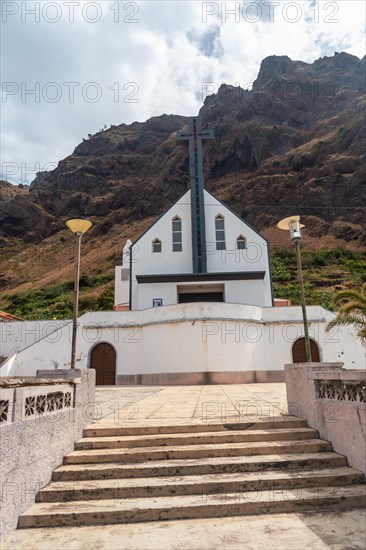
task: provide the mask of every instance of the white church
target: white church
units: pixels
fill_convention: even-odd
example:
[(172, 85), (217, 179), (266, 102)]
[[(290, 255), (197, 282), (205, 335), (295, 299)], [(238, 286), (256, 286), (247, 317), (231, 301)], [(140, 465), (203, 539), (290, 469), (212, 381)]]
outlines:
[(141, 310), (155, 307), (194, 302), (223, 302), (268, 307), (273, 305), (273, 297), (268, 242), (251, 227), (203, 187), (202, 150), (202, 139), (213, 138), (212, 131), (201, 131), (199, 117), (189, 118), (189, 133), (178, 132), (177, 138), (189, 140), (191, 188), (137, 240), (126, 244), (123, 255), (123, 265), (116, 268), (115, 287), (115, 309)]
[[(133, 243), (127, 242), (123, 251), (123, 263), (115, 271), (115, 311), (86, 313), (79, 318), (76, 357), (76, 368), (95, 368), (97, 385), (126, 384), (183, 384), (273, 382), (284, 381), (284, 364), (306, 361), (301, 307), (275, 307), (272, 286), (268, 241), (204, 188), (202, 162), (202, 139), (213, 139), (212, 130), (201, 130), (199, 117), (191, 117), (187, 131), (177, 133), (177, 139), (189, 141), (190, 189)], [(71, 321), (26, 321), (0, 324), (0, 355), (7, 358), (0, 367), (0, 376), (31, 376), (41, 369), (66, 369), (70, 367)], [(352, 327), (341, 326), (328, 333), (324, 327), (335, 315), (319, 306), (307, 306), (307, 312), (311, 345), (312, 361), (338, 362), (345, 360), (344, 368), (365, 368), (365, 348), (357, 338)]]
[[(115, 308), (137, 310), (193, 302), (220, 302), (253, 305), (266, 307), (273, 306), (273, 297), (268, 244), (266, 240), (227, 207), (206, 190), (203, 191), (202, 244), (195, 242), (196, 237), (192, 230), (192, 193), (190, 189), (134, 243), (128, 242), (125, 247), (123, 255), (123, 265), (116, 268), (115, 285)], [(194, 269), (195, 255), (197, 248), (202, 251), (201, 260), (206, 250), (206, 256), (203, 261), (204, 267), (200, 272)]]

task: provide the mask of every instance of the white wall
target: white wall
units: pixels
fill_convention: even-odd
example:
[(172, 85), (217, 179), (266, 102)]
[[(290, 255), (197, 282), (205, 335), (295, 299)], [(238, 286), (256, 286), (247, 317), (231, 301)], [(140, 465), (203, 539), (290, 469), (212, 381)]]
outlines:
[[(265, 284), (264, 280), (232, 281), (225, 281), (219, 280), (212, 283), (207, 283), (207, 287), (211, 285), (215, 288), (222, 286), (224, 287), (224, 299), (225, 303), (238, 304), (266, 306), (265, 299), (266, 295)], [(136, 286), (136, 301), (138, 302), (140, 310), (147, 309), (153, 307), (153, 298), (161, 298), (164, 306), (177, 304), (178, 294), (178, 286), (182, 287), (186, 285), (183, 283), (148, 283), (146, 284), (140, 284)]]
[(163, 299), (163, 306), (177, 304), (177, 283), (150, 283), (148, 284), (141, 284), (137, 285), (136, 290), (136, 298), (139, 305), (139, 309), (147, 309), (153, 307), (153, 299)]
[[(176, 293), (173, 299), (174, 289), (168, 284), (165, 291), (159, 289), (161, 296), (155, 294), (155, 288), (150, 284), (141, 289), (136, 279), (136, 275), (162, 274), (185, 273), (192, 273), (191, 209), (190, 204), (190, 190), (176, 203), (132, 246), (132, 294), (133, 300), (132, 309), (142, 309), (152, 307), (152, 298), (165, 298), (163, 304), (173, 304), (177, 301)], [(178, 215), (182, 220), (182, 251), (173, 252), (172, 233), (172, 219)], [(157, 237), (162, 243), (162, 253), (152, 253), (152, 243)]]
[[(91, 348), (98, 342), (107, 342), (113, 345), (117, 352), (117, 370), (119, 375), (153, 373), (253, 371), (282, 370), (285, 363), (292, 362), (291, 350), (293, 342), (303, 335), (300, 307), (282, 308), (264, 308), (235, 304), (190, 303), (138, 311), (89, 313), (80, 318), (77, 352), (77, 367), (88, 367)], [(310, 326), (310, 333), (319, 344), (323, 361), (344, 361), (347, 368), (365, 368), (365, 349), (349, 327), (340, 327), (328, 334), (324, 332), (325, 322), (334, 315), (318, 306), (307, 307)], [(65, 368), (69, 365), (71, 343), (69, 327), (64, 327), (59, 332), (19, 353), (9, 375), (34, 375), (37, 369)]]
[[(206, 237), (208, 248), (207, 254), (208, 268), (208, 272), (265, 271), (268, 269), (268, 250), (266, 240), (253, 230), (242, 220), (228, 209), (211, 194), (205, 191), (205, 207)], [(216, 250), (215, 231), (215, 219), (217, 215), (224, 215), (226, 244), (226, 250)], [(247, 244), (248, 248), (243, 250), (237, 250), (236, 239), (242, 234), (247, 240)]]
[[(192, 253), (191, 230), (191, 221), (190, 190), (164, 214), (133, 246), (132, 260), (133, 266), (133, 275), (139, 275), (177, 273), (192, 273)], [(183, 250), (180, 252), (172, 252), (172, 220), (175, 216), (179, 216), (182, 220), (182, 245)], [(152, 241), (157, 238), (162, 241), (162, 253), (152, 253)]]
[[(115, 269), (115, 297), (114, 304), (121, 306), (129, 306), (129, 283), (130, 277), (129, 268), (123, 267), (118, 265)], [(124, 280), (122, 280), (122, 273), (124, 277)]]
[(266, 280), (249, 280), (247, 281), (230, 281), (225, 283), (225, 302), (235, 304), (242, 304), (263, 306), (263, 307), (271, 305), (271, 296), (268, 292), (268, 285)]
[(52, 334), (56, 332), (60, 328), (70, 323), (70, 321), (56, 320), (50, 320), (44, 321), (41, 320), (37, 321), (26, 321), (10, 323), (0, 323), (0, 356), (8, 357), (17, 352), (21, 351), (31, 345), (43, 338), (47, 338), (52, 339)]

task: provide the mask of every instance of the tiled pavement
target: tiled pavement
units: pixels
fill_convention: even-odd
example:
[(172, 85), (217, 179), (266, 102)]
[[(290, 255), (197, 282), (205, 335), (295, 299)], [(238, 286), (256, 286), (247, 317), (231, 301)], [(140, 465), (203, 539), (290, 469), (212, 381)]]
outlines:
[(97, 388), (96, 393), (96, 405), (95, 409), (96, 423), (103, 425), (116, 424), (124, 426), (155, 424), (177, 424), (221, 422), (232, 421), (238, 422), (257, 421), (267, 418), (286, 414), (287, 409), (285, 384), (281, 383), (266, 384), (189, 386), (171, 386), (161, 387), (157, 386), (111, 387)]

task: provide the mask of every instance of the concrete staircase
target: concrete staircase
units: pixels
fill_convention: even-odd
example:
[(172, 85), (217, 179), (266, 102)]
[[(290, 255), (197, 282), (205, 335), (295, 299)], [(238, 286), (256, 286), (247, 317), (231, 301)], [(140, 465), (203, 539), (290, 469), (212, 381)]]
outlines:
[(305, 421), (290, 416), (248, 424), (230, 424), (118, 427), (90, 427), (84, 430), (84, 438), (75, 444), (75, 450), (64, 457), (64, 465), (54, 471), (52, 482), (38, 493), (37, 503), (20, 516), (19, 528), (77, 526), (140, 522), (148, 521), (218, 517), (277, 512), (289, 512), (351, 508), (365, 505), (364, 474), (347, 466), (346, 458), (333, 452), (331, 444), (319, 439), (316, 431), (307, 427)]

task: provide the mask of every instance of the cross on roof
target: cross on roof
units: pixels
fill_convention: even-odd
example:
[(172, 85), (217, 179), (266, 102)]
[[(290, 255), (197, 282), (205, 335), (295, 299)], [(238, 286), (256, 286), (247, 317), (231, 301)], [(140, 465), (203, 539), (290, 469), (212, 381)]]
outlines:
[(190, 145), (193, 144), (195, 150), (197, 151), (200, 144), (202, 147), (202, 139), (214, 139), (214, 133), (212, 129), (208, 129), (204, 130), (201, 129), (201, 120), (199, 116), (195, 117), (189, 117), (189, 132), (177, 131), (177, 140), (188, 140)]
[(191, 203), (192, 237), (193, 273), (203, 273), (207, 272), (206, 242), (205, 231), (204, 197), (203, 188), (204, 188), (202, 154), (202, 141), (205, 139), (214, 139), (214, 134), (212, 129), (202, 130), (200, 116), (189, 118), (189, 131), (178, 131), (176, 135), (178, 141), (188, 141), (189, 145), (190, 183), (191, 189)]

